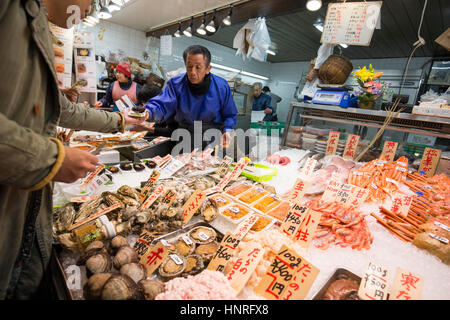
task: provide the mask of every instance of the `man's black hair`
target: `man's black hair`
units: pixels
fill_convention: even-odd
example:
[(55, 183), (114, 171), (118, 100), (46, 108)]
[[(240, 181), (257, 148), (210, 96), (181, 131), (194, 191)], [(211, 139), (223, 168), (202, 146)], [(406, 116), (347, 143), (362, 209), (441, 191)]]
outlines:
[(264, 86), (262, 89), (262, 91), (266, 92), (270, 92), (270, 88), (268, 86)]
[(202, 54), (204, 57), (206, 61), (206, 64), (207, 68), (210, 64), (211, 60), (211, 54), (209, 50), (205, 47), (200, 45), (191, 45), (193, 46), (189, 46), (183, 53), (183, 57), (185, 65), (186, 63), (186, 59), (188, 54), (194, 55), (198, 54)]
[(150, 99), (160, 94), (161, 90), (160, 88), (154, 85), (145, 84), (138, 93), (137, 98), (139, 104), (143, 104), (147, 103)]

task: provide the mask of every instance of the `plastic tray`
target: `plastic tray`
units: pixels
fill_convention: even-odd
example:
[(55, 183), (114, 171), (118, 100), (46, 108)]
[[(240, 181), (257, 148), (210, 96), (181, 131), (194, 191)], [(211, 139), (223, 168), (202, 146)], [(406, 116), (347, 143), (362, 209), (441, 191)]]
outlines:
[(272, 227), (275, 223), (276, 222), (275, 219), (267, 215), (263, 215), (258, 213), (256, 215), (261, 218), (269, 219), (270, 221), (268, 225), (267, 225), (262, 229), (258, 231), (257, 231), (250, 229), (250, 232), (258, 233), (259, 232), (265, 231)]
[(241, 175), (258, 182), (268, 181), (278, 174), (278, 169), (268, 166), (256, 163), (255, 162), (254, 167), (265, 169), (267, 169), (266, 174), (259, 176), (257, 176), (248, 172), (242, 171)]
[[(219, 213), (222, 214), (220, 215), (230, 222), (234, 224), (237, 224), (244, 220), (249, 214), (254, 213), (253, 209), (241, 204), (242, 203), (233, 202), (235, 203), (232, 203), (219, 209)], [(227, 210), (227, 209), (232, 207), (236, 207), (237, 206), (242, 207), (247, 210), (248, 210), (248, 213), (238, 219), (233, 219), (223, 213), (223, 211)]]
[(322, 300), (324, 295), (330, 286), (334, 281), (338, 280), (338, 277), (343, 276), (344, 276), (349, 279), (355, 281), (359, 284), (361, 280), (361, 278), (350, 271), (346, 269), (340, 268), (338, 268), (329, 279), (326, 283), (314, 297), (313, 300)]

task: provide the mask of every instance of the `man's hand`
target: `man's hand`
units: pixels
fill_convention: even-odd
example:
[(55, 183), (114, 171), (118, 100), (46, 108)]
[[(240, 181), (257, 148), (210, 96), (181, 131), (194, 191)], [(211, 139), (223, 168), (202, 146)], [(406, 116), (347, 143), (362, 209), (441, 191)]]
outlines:
[(103, 106), (103, 103), (100, 101), (99, 101), (95, 103), (94, 106), (95, 108), (99, 108)]
[(81, 178), (83, 178), (90, 172), (95, 170), (98, 162), (98, 158), (90, 153), (85, 151), (81, 150), (75, 148), (65, 147), (65, 157), (61, 166), (59, 170), (53, 178), (52, 180), (55, 181), (67, 183), (71, 183)]
[(72, 102), (76, 102), (77, 101), (77, 97), (80, 95), (80, 91), (76, 89), (72, 88), (67, 88), (65, 89), (60, 89), (61, 93), (66, 96), (67, 99)]
[(271, 114), (272, 113), (272, 109), (268, 108), (267, 107), (264, 111), (265, 114)]
[(222, 148), (226, 149), (227, 148), (228, 148), (231, 142), (232, 136), (231, 138), (231, 133), (228, 131), (227, 131), (222, 134)]
[(149, 118), (149, 114), (147, 110), (145, 112), (145, 116), (140, 118), (134, 117), (130, 117), (128, 114), (129, 110), (128, 108), (122, 113), (123, 115), (125, 120), (125, 124), (126, 126), (135, 125), (139, 125), (141, 124)]

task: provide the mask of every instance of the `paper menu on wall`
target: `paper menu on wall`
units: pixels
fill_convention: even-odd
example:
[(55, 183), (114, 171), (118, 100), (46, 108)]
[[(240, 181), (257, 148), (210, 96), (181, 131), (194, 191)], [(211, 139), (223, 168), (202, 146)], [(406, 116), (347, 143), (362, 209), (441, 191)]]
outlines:
[(343, 43), (353, 45), (369, 46), (372, 38), (373, 32), (377, 24), (381, 9), (382, 1), (371, 1), (369, 2), (357, 2), (335, 3), (330, 3), (328, 6), (327, 13), (324, 25), (321, 39), (321, 43), (329, 43), (338, 44)]
[(96, 66), (95, 55), (95, 43), (93, 34), (90, 32), (79, 32), (74, 35), (74, 44), (75, 72), (77, 81), (82, 80), (86, 80), (87, 84), (79, 89), (82, 92), (96, 92), (97, 88)]
[(53, 48), (55, 60), (56, 76), (57, 74), (58, 86), (60, 88), (69, 88), (71, 85), (72, 76), (71, 78), (72, 70), (72, 55), (74, 34), (73, 33), (73, 28), (69, 29), (64, 29), (50, 23), (49, 25), (52, 35), (60, 41), (60, 45), (53, 43)]

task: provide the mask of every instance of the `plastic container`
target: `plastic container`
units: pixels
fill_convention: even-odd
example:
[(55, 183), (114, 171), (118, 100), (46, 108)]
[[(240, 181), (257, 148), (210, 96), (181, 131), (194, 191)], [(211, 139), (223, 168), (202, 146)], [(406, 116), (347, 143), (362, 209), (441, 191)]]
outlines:
[(264, 213), (266, 213), (277, 206), (282, 202), (278, 196), (274, 195), (269, 195), (259, 200), (254, 204), (253, 203), (252, 207)]
[(219, 211), (219, 212), (224, 218), (233, 223), (236, 224), (242, 221), (249, 213), (254, 213), (248, 208), (247, 208), (240, 204), (236, 203), (231, 203), (231, 204), (227, 206), (220, 210)]
[(262, 188), (258, 187), (255, 187), (250, 189), (238, 197), (236, 198), (239, 200), (249, 205), (250, 205), (263, 197), (270, 194), (268, 192)]
[(233, 202), (225, 195), (223, 194), (218, 194), (210, 197), (210, 199), (218, 206), (216, 207), (220, 208), (228, 205)]
[[(263, 169), (263, 173), (257, 174), (259, 172), (247, 172), (251, 170), (251, 167), (247, 167), (242, 171), (241, 175), (258, 182), (268, 181), (278, 174), (278, 169), (268, 166), (256, 163), (255, 162), (254, 167), (257, 168)], [(248, 171), (246, 170), (249, 169)]]
[(291, 208), (291, 204), (288, 202), (283, 201), (281, 204), (271, 210), (267, 212), (267, 215), (271, 216), (280, 221), (284, 221), (285, 218)]
[(313, 139), (317, 139), (318, 137), (319, 136), (315, 134), (303, 133), (303, 137), (302, 135), (303, 138)]
[(264, 231), (270, 228), (274, 225), (275, 221), (273, 218), (263, 215), (257, 214), (257, 215), (259, 218), (249, 231), (254, 232), (259, 232)]
[(90, 191), (85, 188), (81, 187), (80, 183), (76, 185), (72, 185), (65, 187), (62, 189), (65, 199), (69, 202), (71, 198), (78, 197), (87, 196), (91, 195)]
[(235, 183), (229, 188), (225, 191), (226, 193), (227, 194), (231, 196), (236, 196), (248, 190), (252, 187), (252, 184), (248, 182), (239, 182)]
[(310, 126), (306, 126), (306, 133), (309, 134), (320, 136), (325, 136), (329, 134), (330, 129), (325, 129), (317, 128)]

